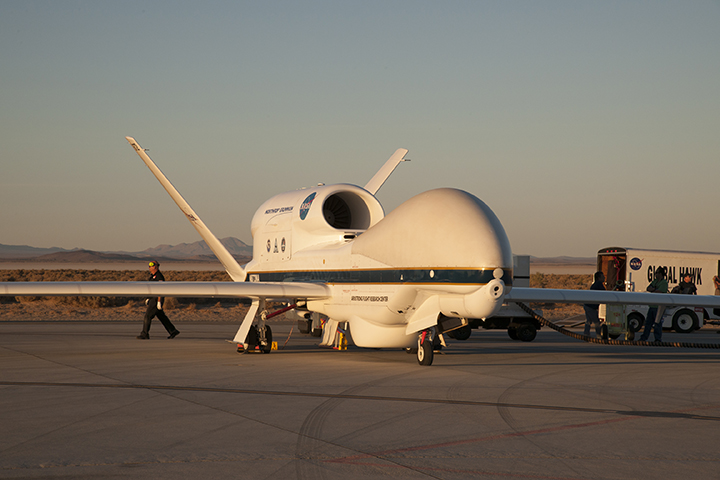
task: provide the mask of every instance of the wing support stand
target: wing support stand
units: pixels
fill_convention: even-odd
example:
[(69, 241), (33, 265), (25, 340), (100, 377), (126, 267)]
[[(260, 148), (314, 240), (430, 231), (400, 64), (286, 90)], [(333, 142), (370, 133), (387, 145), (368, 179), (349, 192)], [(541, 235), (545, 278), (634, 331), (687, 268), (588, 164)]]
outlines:
[(243, 352), (248, 349), (247, 337), (255, 317), (261, 305), (264, 311), (265, 305), (265, 299), (257, 298), (253, 298), (252, 303), (232, 342), (239, 344), (238, 345), (238, 352)]

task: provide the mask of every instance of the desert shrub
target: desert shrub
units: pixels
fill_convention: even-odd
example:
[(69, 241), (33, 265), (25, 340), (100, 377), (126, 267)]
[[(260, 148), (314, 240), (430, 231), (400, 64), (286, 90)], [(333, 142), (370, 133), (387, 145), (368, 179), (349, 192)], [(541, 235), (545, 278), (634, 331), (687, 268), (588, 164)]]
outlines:
[(537, 288), (570, 289), (588, 289), (592, 283), (592, 275), (559, 274), (554, 274), (534, 273), (530, 275), (530, 288)]
[[(0, 282), (61, 281), (146, 281), (149, 276), (148, 271), (138, 270), (105, 270), (39, 269), (35, 270), (24, 269), (16, 270), (0, 270)], [(167, 281), (231, 281), (229, 275), (223, 271), (162, 271)]]
[[(19, 269), (17, 270), (0, 270), (0, 282), (31, 282), (92, 281), (96, 282), (107, 281), (147, 281), (149, 276), (147, 271), (139, 270), (84, 270), (62, 269)], [(49, 301), (56, 304), (67, 305), (89, 308), (100, 308), (126, 305), (130, 302), (139, 300), (125, 297), (83, 297), (79, 296), (61, 297), (28, 296), (8, 297), (0, 297), (0, 303), (28, 303), (40, 301)], [(223, 271), (168, 271), (163, 273), (167, 281), (231, 281), (227, 273)], [(192, 303), (203, 304), (215, 304), (218, 299), (206, 298), (167, 298), (165, 305), (168, 309), (178, 308), (182, 305), (187, 305)], [(243, 303), (241, 299), (228, 299), (231, 305)]]
[(167, 310), (172, 310), (177, 308), (180, 304), (177, 298), (173, 297), (166, 297), (164, 303), (163, 308)]
[(53, 297), (26, 296), (16, 296), (18, 297), (14, 297), (17, 302), (22, 304), (23, 303), (29, 303), (46, 300)]
[[(530, 275), (530, 288), (537, 288), (566, 289), (588, 289), (592, 283), (592, 275), (562, 274), (554, 274), (534, 273)], [(533, 302), (529, 305), (534, 309), (537, 308), (546, 310), (558, 308), (556, 303)]]
[(87, 308), (103, 308), (127, 305), (129, 299), (124, 297), (94, 297), (76, 296), (74, 297), (52, 297), (52, 302), (61, 305), (69, 305)]

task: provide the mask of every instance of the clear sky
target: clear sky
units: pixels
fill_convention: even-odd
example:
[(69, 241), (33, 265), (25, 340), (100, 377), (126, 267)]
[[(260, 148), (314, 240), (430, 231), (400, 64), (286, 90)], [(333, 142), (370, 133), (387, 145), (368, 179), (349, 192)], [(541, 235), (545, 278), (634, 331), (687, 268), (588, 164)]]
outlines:
[(607, 245), (720, 252), (720, 2), (714, 1), (262, 1), (1, 1), (0, 5), (0, 244), (134, 251), (159, 245), (198, 241), (198, 235), (123, 138), (134, 136), (218, 237), (234, 236), (251, 244), (249, 222), (257, 207), (271, 195), (321, 182), (365, 184), (398, 147), (409, 148), (412, 161), (401, 165), (377, 195), (387, 213), (415, 194), (435, 187), (458, 187), (483, 199), (502, 220), (516, 254), (590, 256)]

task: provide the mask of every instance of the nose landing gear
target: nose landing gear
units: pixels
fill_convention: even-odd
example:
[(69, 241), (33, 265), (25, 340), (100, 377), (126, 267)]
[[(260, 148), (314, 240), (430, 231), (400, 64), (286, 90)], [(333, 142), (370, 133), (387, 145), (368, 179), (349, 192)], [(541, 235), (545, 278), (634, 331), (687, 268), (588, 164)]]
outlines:
[(434, 355), (433, 334), (432, 329), (428, 329), (421, 331), (418, 338), (417, 359), (420, 365), (428, 366), (432, 365)]

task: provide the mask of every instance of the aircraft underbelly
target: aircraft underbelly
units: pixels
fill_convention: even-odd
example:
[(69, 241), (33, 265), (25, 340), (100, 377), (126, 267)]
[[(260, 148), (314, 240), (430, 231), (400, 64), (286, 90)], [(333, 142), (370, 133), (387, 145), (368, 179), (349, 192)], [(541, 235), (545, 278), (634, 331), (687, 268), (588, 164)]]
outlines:
[(404, 314), (388, 309), (388, 303), (396, 291), (397, 287), (377, 285), (336, 285), (333, 289), (334, 293), (331, 299), (326, 299), (308, 302), (308, 309), (319, 311), (338, 321), (350, 321), (355, 317), (362, 318), (366, 321), (381, 326), (401, 326), (407, 323)]
[(407, 335), (405, 325), (379, 325), (369, 321), (362, 317), (354, 316), (349, 319), (350, 329), (350, 334), (353, 342), (356, 346), (368, 348), (404, 348), (416, 345), (418, 336), (414, 333)]

